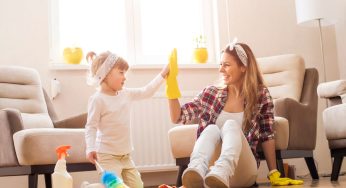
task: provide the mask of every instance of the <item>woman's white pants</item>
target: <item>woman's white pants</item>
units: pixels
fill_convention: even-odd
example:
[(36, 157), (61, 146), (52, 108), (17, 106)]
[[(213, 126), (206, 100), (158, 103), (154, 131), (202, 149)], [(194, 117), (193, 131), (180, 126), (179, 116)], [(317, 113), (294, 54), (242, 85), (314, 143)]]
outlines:
[(257, 174), (257, 164), (254, 156), (240, 126), (233, 120), (227, 120), (221, 128), (216, 125), (212, 124), (207, 126), (203, 131), (200, 136), (197, 140), (190, 158), (191, 164), (194, 160), (197, 161), (202, 161), (208, 165), (215, 151), (217, 144), (221, 142), (221, 153), (214, 165), (219, 167), (222, 166), (222, 174), (227, 178), (228, 176), (229, 180), (230, 187), (247, 187), (251, 186), (256, 182)]

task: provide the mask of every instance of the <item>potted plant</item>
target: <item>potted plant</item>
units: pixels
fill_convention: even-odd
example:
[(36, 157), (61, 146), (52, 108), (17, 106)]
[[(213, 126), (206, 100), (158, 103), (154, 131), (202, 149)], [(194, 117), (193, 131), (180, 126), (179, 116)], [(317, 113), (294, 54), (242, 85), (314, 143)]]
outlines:
[(206, 63), (208, 59), (208, 52), (206, 46), (206, 37), (203, 35), (198, 35), (194, 37), (193, 40), (195, 48), (193, 54), (194, 52), (193, 58), (194, 56), (194, 61), (197, 63)]

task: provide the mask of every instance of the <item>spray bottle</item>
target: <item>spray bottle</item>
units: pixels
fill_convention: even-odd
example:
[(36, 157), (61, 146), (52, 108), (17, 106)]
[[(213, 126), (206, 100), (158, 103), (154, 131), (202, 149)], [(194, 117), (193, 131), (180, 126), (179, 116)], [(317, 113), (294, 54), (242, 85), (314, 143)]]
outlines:
[(67, 146), (69, 145), (65, 146), (61, 146), (56, 149), (57, 154), (58, 156), (58, 160), (56, 164), (54, 169), (54, 173), (52, 174), (52, 178), (53, 188), (73, 188), (73, 180), (70, 174), (67, 172), (66, 167), (66, 162), (65, 157), (68, 156), (67, 151), (67, 150), (71, 148), (71, 146)]

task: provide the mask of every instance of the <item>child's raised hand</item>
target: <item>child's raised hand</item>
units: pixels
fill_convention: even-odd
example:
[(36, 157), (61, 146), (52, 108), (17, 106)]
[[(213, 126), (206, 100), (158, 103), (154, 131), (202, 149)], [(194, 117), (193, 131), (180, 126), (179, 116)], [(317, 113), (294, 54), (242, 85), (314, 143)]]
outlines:
[(91, 151), (93, 152), (89, 152), (87, 155), (87, 159), (93, 164), (95, 164), (95, 160), (97, 160), (97, 156), (95, 151)]
[(170, 64), (166, 64), (168, 65), (165, 65), (161, 72), (161, 76), (164, 78), (166, 78), (168, 75), (170, 71)]

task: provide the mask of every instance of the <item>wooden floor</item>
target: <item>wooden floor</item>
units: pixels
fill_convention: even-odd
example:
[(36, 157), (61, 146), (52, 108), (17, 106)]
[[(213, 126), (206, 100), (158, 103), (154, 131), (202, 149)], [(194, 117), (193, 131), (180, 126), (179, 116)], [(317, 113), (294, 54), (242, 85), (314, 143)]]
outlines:
[[(311, 178), (302, 179), (304, 180), (304, 184), (303, 185), (285, 186), (274, 186), (277, 188), (292, 188), (311, 187), (332, 188), (337, 187), (346, 187), (346, 176), (340, 176), (338, 181), (336, 182), (332, 182), (330, 181), (330, 177), (321, 177), (320, 180), (316, 181), (312, 181)], [(258, 184), (258, 188), (265, 188), (272, 187), (268, 181), (267, 180), (263, 180), (261, 183), (259, 180)], [(157, 188), (157, 186), (153, 186), (151, 187), (145, 187), (148, 188)]]
[[(304, 180), (304, 184), (303, 185), (287, 186), (275, 186), (278, 188), (291, 188), (310, 187), (332, 188), (337, 187), (346, 187), (346, 176), (340, 176), (338, 181), (336, 182), (332, 182), (330, 181), (330, 177), (321, 177), (320, 180), (316, 181), (314, 181), (310, 178), (302, 179)], [(272, 187), (269, 182), (261, 182), (263, 183), (258, 183), (258, 188), (265, 188)]]

